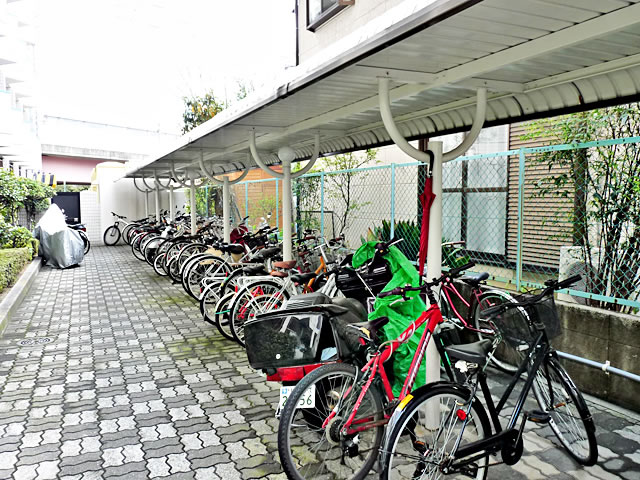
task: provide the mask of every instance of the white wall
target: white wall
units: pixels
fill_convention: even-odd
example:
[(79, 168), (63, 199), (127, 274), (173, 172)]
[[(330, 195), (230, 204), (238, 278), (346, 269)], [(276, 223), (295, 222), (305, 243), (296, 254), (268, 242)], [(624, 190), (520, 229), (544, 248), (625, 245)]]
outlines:
[[(401, 3), (397, 0), (356, 0), (355, 4), (345, 8), (332, 18), (320, 26), (313, 32), (307, 30), (307, 0), (299, 0), (299, 54), (301, 63), (352, 32), (381, 16), (390, 9)], [(422, 0), (425, 5), (430, 2)]]

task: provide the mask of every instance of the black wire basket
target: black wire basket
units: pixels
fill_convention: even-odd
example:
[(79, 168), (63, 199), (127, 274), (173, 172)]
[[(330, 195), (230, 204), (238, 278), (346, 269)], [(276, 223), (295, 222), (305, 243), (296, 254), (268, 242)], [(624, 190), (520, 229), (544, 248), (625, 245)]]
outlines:
[[(553, 296), (549, 295), (532, 305), (510, 307), (492, 320), (502, 334), (504, 340), (515, 347), (525, 344), (529, 345), (537, 338), (539, 331), (544, 329), (549, 340), (562, 334), (562, 330)], [(517, 303), (526, 303), (535, 295), (529, 293), (513, 296)]]

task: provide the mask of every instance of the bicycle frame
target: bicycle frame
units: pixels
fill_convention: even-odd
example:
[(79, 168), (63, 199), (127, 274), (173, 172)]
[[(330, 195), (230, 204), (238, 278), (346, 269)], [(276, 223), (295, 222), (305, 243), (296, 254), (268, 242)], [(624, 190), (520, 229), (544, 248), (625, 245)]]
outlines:
[[(460, 293), (455, 286), (453, 281), (442, 282), (441, 287), (446, 299), (448, 308), (452, 311), (456, 318), (449, 319), (454, 321), (457, 320), (462, 323), (463, 327), (476, 333), (480, 333), (489, 335), (493, 335), (493, 330), (483, 329), (476, 328), (473, 324), (471, 317), (474, 311), (474, 307), (479, 304), (480, 296), (482, 295), (482, 291), (478, 288), (473, 288), (472, 291), (471, 300), (467, 301)], [(466, 320), (456, 308), (452, 300), (454, 294), (468, 309), (468, 314)]]
[[(553, 351), (550, 345), (545, 331), (540, 331), (536, 339), (531, 345), (529, 354), (523, 360), (497, 404), (495, 406), (487, 384), (484, 369), (478, 372), (478, 381), (472, 392), (474, 398), (478, 383), (480, 385), (490, 417), (494, 427), (495, 433), (489, 437), (466, 445), (455, 451), (453, 455), (454, 459), (464, 459), (462, 464), (453, 464), (452, 468), (464, 466), (476, 460), (479, 456), (468, 458), (472, 455), (479, 453), (483, 456), (487, 453), (493, 453), (498, 451), (502, 448), (506, 441), (513, 440), (511, 432), (516, 432), (516, 424), (522, 412), (526, 400), (536, 378), (537, 371), (541, 368), (544, 361)], [(504, 429), (499, 419), (499, 415), (525, 370), (527, 371), (527, 377), (519, 395), (508, 423)], [(465, 420), (460, 436), (464, 430), (467, 420)], [(473, 402), (469, 402), (467, 415)]]
[[(354, 407), (342, 428), (341, 432), (352, 435), (364, 430), (388, 423), (390, 415), (385, 414), (384, 419), (374, 422), (363, 419), (356, 421), (356, 428), (351, 428), (358, 410), (377, 373), (382, 381), (385, 393), (389, 401), (395, 400), (391, 385), (384, 369), (383, 364), (400, 346), (408, 341), (423, 324), (427, 323), (415, 353), (404, 384), (397, 400), (402, 401), (412, 389), (428, 344), (436, 328), (443, 320), (438, 304), (433, 304), (414, 321), (395, 339), (382, 351), (369, 360), (361, 370), (363, 374), (368, 374), (368, 378), (357, 399)], [(322, 428), (326, 428), (327, 424), (336, 416), (338, 409), (334, 409), (323, 423)], [(344, 394), (349, 395), (351, 387)], [(439, 342), (435, 342), (437, 349)]]

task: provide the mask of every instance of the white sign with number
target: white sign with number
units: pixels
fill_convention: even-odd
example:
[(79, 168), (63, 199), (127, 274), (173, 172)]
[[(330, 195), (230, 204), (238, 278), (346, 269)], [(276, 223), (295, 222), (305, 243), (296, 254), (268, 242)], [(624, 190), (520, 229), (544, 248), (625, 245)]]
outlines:
[[(304, 393), (301, 397), (298, 403), (298, 408), (315, 408), (315, 392), (316, 386), (312, 384)], [(288, 399), (292, 393), (295, 386), (282, 386), (280, 389), (280, 398), (279, 402), (278, 411), (280, 411), (285, 405)]]

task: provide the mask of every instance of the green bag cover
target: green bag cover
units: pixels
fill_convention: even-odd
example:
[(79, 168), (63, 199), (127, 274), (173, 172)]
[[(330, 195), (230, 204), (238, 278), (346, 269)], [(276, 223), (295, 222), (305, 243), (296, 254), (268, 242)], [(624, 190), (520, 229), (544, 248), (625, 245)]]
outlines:
[[(382, 328), (386, 340), (391, 340), (396, 338), (416, 319), (426, 310), (426, 306), (416, 291), (408, 293), (409, 300), (395, 302), (401, 297), (394, 295), (383, 298), (375, 298), (374, 309), (369, 315), (370, 320), (385, 316), (390, 319), (389, 323)], [(420, 286), (419, 275), (415, 267), (397, 247), (391, 246), (388, 253), (384, 257), (390, 267), (392, 278), (383, 289), (383, 292), (407, 285)], [(413, 357), (423, 332), (426, 325), (423, 325), (411, 338), (408, 342), (400, 346), (389, 361), (393, 361), (394, 382), (392, 386), (394, 395), (399, 395), (412, 362)], [(358, 268), (374, 257), (376, 242), (366, 242), (353, 255), (352, 266)], [(426, 380), (426, 366), (424, 358), (414, 385), (414, 389), (424, 385)]]

